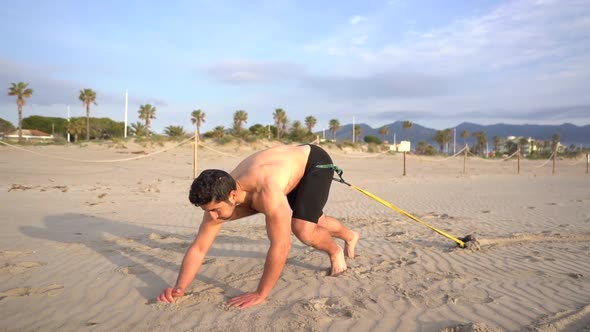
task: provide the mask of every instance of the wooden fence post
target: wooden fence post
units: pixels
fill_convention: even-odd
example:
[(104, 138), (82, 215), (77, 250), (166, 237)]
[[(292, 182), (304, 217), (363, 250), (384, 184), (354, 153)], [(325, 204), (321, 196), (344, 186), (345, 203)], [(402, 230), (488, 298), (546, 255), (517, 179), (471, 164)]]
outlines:
[(556, 154), (557, 148), (555, 148), (553, 152), (553, 162), (552, 173), (554, 176), (556, 169)]
[(518, 152), (517, 150), (516, 154), (518, 157), (518, 167), (516, 173), (516, 174), (520, 174), (520, 145), (518, 148)]
[(404, 151), (403, 154), (403, 176), (406, 176), (406, 151)]
[(466, 161), (469, 148), (467, 144), (465, 146), (464, 153), (464, 157), (463, 170), (463, 174), (467, 173), (466, 172)]
[(197, 131), (195, 131), (194, 142), (194, 153), (193, 172), (193, 178), (194, 180), (197, 176), (197, 169), (198, 143), (199, 139)]

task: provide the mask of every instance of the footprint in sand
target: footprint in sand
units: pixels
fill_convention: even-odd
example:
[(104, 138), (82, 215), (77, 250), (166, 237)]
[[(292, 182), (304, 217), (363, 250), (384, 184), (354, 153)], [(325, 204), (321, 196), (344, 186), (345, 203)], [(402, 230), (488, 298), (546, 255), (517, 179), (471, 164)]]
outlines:
[(321, 297), (304, 301), (300, 304), (303, 310), (309, 312), (315, 312), (324, 314), (324, 313), (333, 318), (338, 317), (351, 318), (355, 315), (351, 307), (352, 307), (345, 298), (337, 298), (335, 297), (331, 298)]
[(8, 297), (14, 297), (33, 296), (37, 295), (44, 296), (51, 296), (55, 295), (60, 292), (64, 287), (63, 285), (55, 284), (50, 285), (35, 287), (23, 287), (11, 289), (5, 291), (0, 293), (0, 301)]
[(0, 266), (0, 272), (6, 272), (10, 274), (19, 274), (24, 272), (32, 268), (35, 268), (41, 266), (46, 265), (46, 263), (38, 262), (16, 262), (14, 263), (6, 263), (2, 266)]
[(499, 332), (504, 331), (500, 328), (492, 325), (488, 325), (484, 323), (465, 323), (467, 324), (462, 324), (441, 329), (439, 332), (470, 332), (474, 331), (489, 332)]
[(124, 266), (118, 267), (114, 270), (117, 272), (126, 275), (136, 275), (143, 274), (148, 272), (150, 271), (146, 268), (140, 265), (133, 265), (129, 266)]

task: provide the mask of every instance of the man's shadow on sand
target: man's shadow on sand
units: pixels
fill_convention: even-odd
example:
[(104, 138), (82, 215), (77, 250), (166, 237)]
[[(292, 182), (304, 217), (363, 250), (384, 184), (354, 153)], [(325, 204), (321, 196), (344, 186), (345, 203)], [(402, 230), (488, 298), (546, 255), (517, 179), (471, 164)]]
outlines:
[[(194, 233), (187, 237), (183, 234), (176, 235), (150, 228), (140, 224), (127, 223), (89, 215), (79, 214), (61, 214), (44, 217), (44, 227), (23, 226), (19, 228), (22, 233), (30, 237), (68, 244), (81, 244), (101, 255), (113, 264), (120, 271), (124, 270), (143, 281), (146, 286), (137, 288), (138, 292), (148, 300), (152, 300), (166, 287), (171, 287), (171, 281), (166, 281), (145, 266), (143, 262), (148, 262), (162, 268), (166, 268), (178, 273), (181, 261), (172, 262), (150, 253), (154, 249), (169, 250), (183, 255), (192, 242)], [(218, 235), (206, 258), (238, 257), (259, 258), (263, 266), (266, 252), (216, 248), (215, 243), (245, 243), (260, 244), (261, 240), (253, 240), (237, 235)], [(225, 293), (237, 295), (246, 291), (237, 289), (219, 280), (208, 277), (200, 272), (195, 279), (203, 283), (223, 289)], [(289, 260), (289, 264), (293, 264), (307, 269), (321, 270), (321, 268), (303, 262)], [(172, 237), (183, 240), (170, 243), (160, 240)]]

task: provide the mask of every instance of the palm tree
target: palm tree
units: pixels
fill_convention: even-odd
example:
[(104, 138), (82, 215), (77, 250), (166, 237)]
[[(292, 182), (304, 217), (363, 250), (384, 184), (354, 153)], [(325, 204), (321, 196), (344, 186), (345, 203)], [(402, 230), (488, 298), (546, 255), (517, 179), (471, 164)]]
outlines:
[(83, 119), (79, 118), (78, 118), (67, 123), (67, 131), (74, 136), (74, 142), (78, 142), (78, 135), (82, 134), (84, 131), (85, 124), (83, 123)]
[(218, 138), (222, 138), (225, 134), (225, 130), (224, 126), (216, 126), (213, 131), (212, 133), (213, 137)]
[(313, 127), (316, 125), (317, 121), (315, 117), (313, 116), (307, 116), (305, 119), (305, 125), (307, 128), (309, 133), (312, 133)]
[(413, 123), (410, 121), (404, 121), (403, 123), (403, 127), (406, 131), (406, 139), (409, 140), (409, 130), (413, 127)]
[(444, 135), (444, 131), (442, 130), (438, 130), (435, 134), (433, 138), (432, 138), (435, 142), (439, 144), (440, 152), (441, 154), (444, 150), (445, 140)]
[(301, 122), (302, 121), (297, 120), (292, 123), (290, 132), (291, 136), (291, 140), (292, 139), (296, 141), (300, 141), (304, 139), (306, 134), (305, 130)]
[(172, 138), (178, 138), (176, 139), (186, 136), (186, 132), (185, 132), (183, 127), (181, 126), (175, 126), (171, 125), (164, 128), (164, 134)]
[(474, 149), (476, 153), (482, 154), (487, 143), (487, 138), (486, 134), (483, 131), (473, 132), (472, 136), (476, 138), (476, 144)]
[(355, 125), (354, 129), (355, 141), (355, 142), (359, 142), (361, 134), (362, 134), (362, 130), (360, 125)]
[(385, 140), (387, 139), (387, 136), (389, 132), (389, 127), (385, 125), (386, 126), (382, 126), (379, 130), (379, 134), (383, 136), (384, 136)]
[(246, 111), (242, 110), (237, 110), (234, 114), (234, 129), (235, 133), (241, 133), (242, 129), (242, 125), (247, 122), (248, 117), (248, 113)]
[(149, 136), (151, 135), (150, 127), (151, 121), (152, 119), (156, 119), (156, 107), (155, 107), (150, 104), (144, 104), (146, 105), (141, 105), (139, 111), (138, 110), (139, 115), (139, 119), (144, 120), (145, 122), (146, 133), (148, 137)]
[(447, 153), (448, 151), (448, 143), (452, 140), (453, 134), (453, 130), (450, 128), (446, 128), (448, 129), (443, 130), (443, 145), (447, 147)]
[(81, 100), (86, 108), (86, 139), (88, 142), (90, 135), (90, 104), (94, 104), (97, 105), (96, 100), (96, 92), (91, 89), (82, 89), (84, 90), (80, 90), (79, 100)]
[(333, 137), (333, 140), (336, 141), (336, 133), (339, 129), (340, 128), (340, 124), (338, 120), (336, 119), (331, 119), (329, 122), (329, 128), (332, 133)]
[(552, 135), (552, 137), (551, 146), (552, 150), (556, 152), (558, 146), (560, 141), (560, 134), (558, 133), (556, 133)]
[(463, 130), (460, 135), (463, 139), (464, 143), (464, 145), (467, 145), (466, 141), (469, 136), (469, 132), (467, 130)]
[(192, 124), (196, 124), (197, 137), (198, 135), (200, 138), (200, 129), (201, 125), (205, 122), (205, 114), (202, 110), (198, 109), (199, 110), (193, 110), (191, 114), (191, 120)]
[(28, 83), (18, 82), (20, 83), (12, 83), (11, 87), (9, 87), (8, 91), (8, 95), (17, 97), (16, 101), (18, 110), (18, 128), (19, 142), (22, 142), (22, 111), (23, 107), (26, 103), (25, 99), (31, 97), (34, 91), (30, 88), (28, 88)]
[(521, 153), (523, 153), (528, 154), (528, 153), (530, 150), (530, 148), (526, 148), (527, 151), (525, 151), (525, 147), (527, 147), (529, 142), (528, 143), (528, 139), (524, 137), (521, 137), (519, 140), (519, 144)]
[(452, 129), (448, 128), (449, 129), (439, 130), (437, 131), (432, 139), (439, 144), (440, 152), (441, 153), (445, 152), (444, 151), (445, 146), (451, 141), (452, 137)]
[(146, 127), (141, 122), (137, 121), (136, 123), (132, 123), (130, 126), (130, 134), (136, 136), (145, 136), (146, 134)]
[(497, 135), (493, 137), (493, 142), (495, 155), (499, 153), (500, 144), (501, 142), (501, 138)]
[(281, 134), (285, 131), (288, 120), (287, 116), (286, 111), (280, 108), (277, 108), (273, 114), (273, 119), (274, 119), (277, 130), (277, 139), (281, 139)]

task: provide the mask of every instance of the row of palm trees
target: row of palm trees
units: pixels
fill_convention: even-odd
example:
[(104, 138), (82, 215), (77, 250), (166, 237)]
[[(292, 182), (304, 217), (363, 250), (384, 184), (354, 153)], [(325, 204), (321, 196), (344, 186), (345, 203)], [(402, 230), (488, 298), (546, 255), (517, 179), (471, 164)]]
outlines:
[[(273, 113), (274, 122), (277, 132), (277, 138), (280, 139), (286, 131), (288, 122), (288, 118), (285, 110), (278, 108)], [(248, 113), (243, 110), (238, 110), (234, 112), (233, 121), (233, 132), (236, 134), (243, 132), (243, 125), (247, 123), (248, 119)], [(205, 120), (206, 114), (202, 110), (198, 109), (191, 112), (191, 121), (196, 127), (196, 134), (200, 136), (200, 129)], [(307, 116), (305, 119), (305, 126), (310, 134), (317, 123), (317, 119), (312, 116)], [(219, 136), (218, 134), (225, 131), (224, 126), (216, 126), (213, 130), (213, 136), (215, 137)], [(302, 127), (301, 121), (297, 120), (292, 123), (292, 127), (296, 129)], [(337, 124), (337, 120), (334, 120)]]
[[(18, 130), (19, 142), (22, 142), (22, 128), (23, 108), (26, 103), (26, 99), (31, 98), (34, 92), (32, 88), (30, 88), (28, 83), (20, 82), (16, 83), (12, 83), (8, 90), (8, 96), (15, 96), (18, 110)], [(85, 88), (85, 89), (80, 90), (79, 99), (83, 104), (86, 110), (86, 140), (90, 140), (90, 108), (92, 104), (97, 105), (96, 100), (97, 96), (96, 92), (92, 89)], [(140, 105), (139, 114), (139, 119), (144, 120), (145, 122), (145, 133), (149, 136), (151, 132), (150, 130), (151, 120), (156, 119), (156, 108), (150, 104)], [(72, 133), (75, 137), (83, 131), (80, 123), (70, 123), (68, 126), (68, 132)]]
[[(8, 91), (8, 96), (17, 96), (19, 141), (22, 141), (22, 112), (27, 99), (32, 97), (33, 93), (33, 89), (29, 88), (27, 83), (19, 82), (12, 84)], [(139, 122), (130, 126), (135, 133), (145, 133), (148, 137), (152, 134), (150, 129), (152, 120), (156, 119), (156, 107), (150, 104), (145, 104), (140, 106), (138, 111), (139, 115), (139, 119), (145, 121), (145, 128)], [(83, 104), (86, 110), (86, 140), (90, 140), (90, 113), (92, 104), (97, 105), (97, 93), (93, 90), (87, 88), (80, 90), (79, 99)], [(273, 118), (276, 129), (277, 139), (281, 139), (287, 131), (287, 127), (289, 120), (286, 111), (281, 108), (277, 108), (273, 113)], [(243, 130), (243, 125), (248, 121), (248, 113), (243, 110), (239, 110), (234, 113), (233, 122), (233, 132), (240, 134)], [(199, 109), (191, 111), (191, 121), (196, 127), (196, 134), (200, 136), (200, 128), (205, 121), (206, 113)], [(67, 129), (69, 133), (75, 135), (75, 138), (84, 131), (80, 122), (71, 122)], [(304, 121), (304, 124), (308, 134), (312, 133), (313, 129), (317, 123), (317, 119), (313, 116), (307, 116)], [(329, 120), (329, 129), (332, 133), (333, 139), (336, 140), (336, 133), (340, 128), (340, 122), (336, 119)], [(292, 130), (297, 131), (302, 131), (303, 125), (298, 119), (291, 123)], [(388, 135), (388, 127), (384, 126), (378, 131), (383, 135)], [(360, 136), (361, 132), (360, 126), (355, 126), (354, 133), (356, 137)], [(411, 121), (404, 121), (403, 127), (409, 130), (412, 126)], [(214, 130), (214, 132), (224, 131), (223, 126), (217, 126)], [(175, 127), (170, 129), (177, 131)]]

